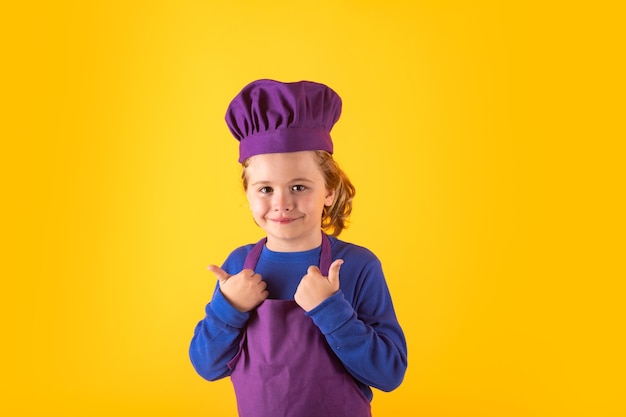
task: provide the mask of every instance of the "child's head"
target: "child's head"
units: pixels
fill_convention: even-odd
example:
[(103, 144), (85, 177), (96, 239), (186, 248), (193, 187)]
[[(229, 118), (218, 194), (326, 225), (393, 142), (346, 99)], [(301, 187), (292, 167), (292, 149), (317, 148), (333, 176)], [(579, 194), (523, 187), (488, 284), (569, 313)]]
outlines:
[[(232, 134), (239, 142), (239, 161), (244, 166), (242, 175), (244, 187), (248, 193), (251, 159), (257, 155), (282, 154), (307, 152), (307, 164), (313, 161), (320, 174), (328, 194), (332, 194), (333, 199), (324, 199), (324, 203), (320, 205), (321, 217), (319, 227), (333, 235), (339, 235), (345, 227), (352, 208), (352, 202), (355, 192), (354, 187), (332, 157), (333, 147), (330, 131), (340, 117), (342, 104), (341, 99), (334, 91), (325, 85), (308, 81), (285, 83), (265, 79), (255, 81), (245, 86), (229, 105), (226, 115), (226, 122)], [(266, 174), (277, 179), (270, 168)], [(263, 162), (267, 163), (267, 158), (262, 158)]]

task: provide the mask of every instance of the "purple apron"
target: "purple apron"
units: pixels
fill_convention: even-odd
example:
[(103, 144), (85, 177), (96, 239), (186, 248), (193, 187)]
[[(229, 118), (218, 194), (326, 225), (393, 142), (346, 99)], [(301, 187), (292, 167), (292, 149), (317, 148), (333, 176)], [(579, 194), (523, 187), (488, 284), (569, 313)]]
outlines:
[[(231, 379), (235, 390), (240, 417), (371, 417), (370, 404), (353, 379), (327, 344), (323, 334), (295, 301), (266, 299), (250, 316), (238, 353), (228, 364), (232, 370)], [(327, 277), (332, 258), (328, 237), (323, 233), (320, 268), (323, 275)], [(248, 255), (243, 269), (255, 269), (266, 239), (261, 239)]]

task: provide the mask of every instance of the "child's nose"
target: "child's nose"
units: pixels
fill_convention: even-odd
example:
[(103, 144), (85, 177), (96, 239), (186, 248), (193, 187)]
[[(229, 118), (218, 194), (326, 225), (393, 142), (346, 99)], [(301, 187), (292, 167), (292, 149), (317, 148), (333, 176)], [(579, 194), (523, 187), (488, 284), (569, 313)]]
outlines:
[(293, 199), (290, 193), (284, 192), (275, 192), (273, 202), (275, 211), (290, 211), (293, 207)]

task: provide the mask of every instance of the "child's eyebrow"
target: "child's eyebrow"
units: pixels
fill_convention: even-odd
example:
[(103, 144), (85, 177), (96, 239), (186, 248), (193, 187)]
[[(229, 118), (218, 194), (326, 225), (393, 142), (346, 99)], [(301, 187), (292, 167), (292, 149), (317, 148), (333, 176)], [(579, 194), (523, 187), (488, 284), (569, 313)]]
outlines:
[(271, 183), (268, 181), (256, 181), (250, 184), (252, 186), (262, 185), (265, 185)]
[[(289, 180), (288, 183), (294, 183), (303, 182), (312, 183), (315, 181), (305, 178), (296, 178)], [(270, 181), (264, 180), (260, 180), (254, 182), (249, 185), (253, 186), (266, 185), (270, 185), (273, 183)]]

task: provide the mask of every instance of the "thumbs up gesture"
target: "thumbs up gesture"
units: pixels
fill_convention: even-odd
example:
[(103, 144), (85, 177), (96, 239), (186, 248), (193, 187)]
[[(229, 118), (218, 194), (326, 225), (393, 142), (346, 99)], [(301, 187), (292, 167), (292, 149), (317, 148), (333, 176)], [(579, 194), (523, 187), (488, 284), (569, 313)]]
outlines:
[(241, 312), (249, 312), (255, 308), (268, 297), (269, 293), (266, 289), (267, 286), (260, 275), (249, 269), (245, 269), (235, 275), (230, 275), (216, 265), (210, 265), (206, 268), (215, 274), (219, 282), (220, 290), (224, 296), (231, 304), (236, 309)]
[(339, 279), (339, 271), (344, 260), (338, 259), (331, 264), (328, 277), (324, 277), (317, 266), (309, 266), (307, 273), (301, 280), (295, 292), (294, 299), (298, 305), (308, 312), (314, 308), (327, 298), (337, 292), (340, 286)]

